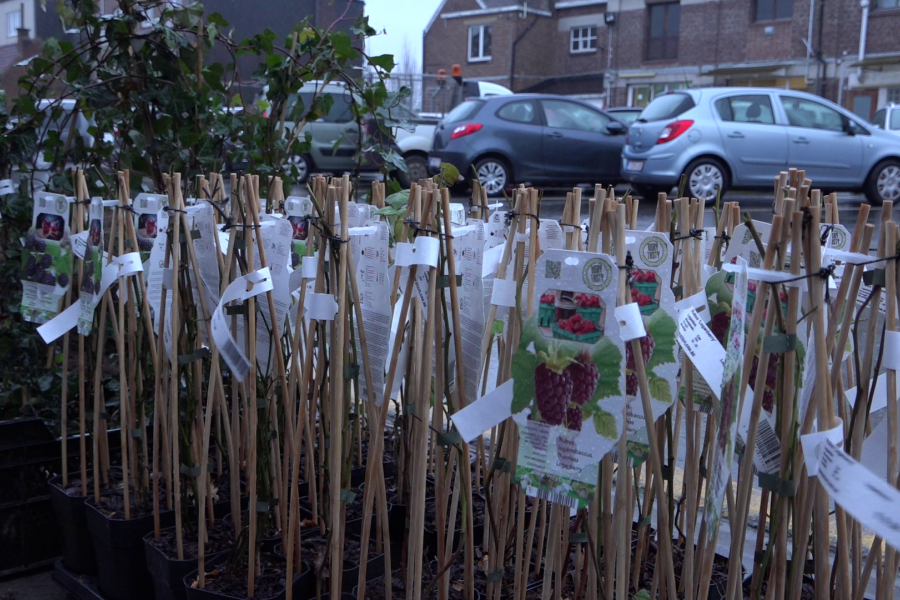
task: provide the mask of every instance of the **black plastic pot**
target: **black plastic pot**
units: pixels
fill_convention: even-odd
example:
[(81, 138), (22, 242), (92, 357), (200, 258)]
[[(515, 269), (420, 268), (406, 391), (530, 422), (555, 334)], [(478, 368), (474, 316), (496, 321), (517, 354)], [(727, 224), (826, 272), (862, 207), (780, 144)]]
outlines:
[[(149, 515), (128, 520), (110, 519), (89, 501), (85, 503), (88, 527), (93, 538), (97, 560), (99, 589), (108, 600), (151, 600), (153, 596), (152, 580), (146, 563), (144, 536), (153, 529), (153, 516)], [(174, 524), (174, 511), (167, 511), (160, 514), (161, 526), (166, 527)]]
[[(236, 597), (222, 594), (204, 589), (192, 588), (192, 583), (197, 577), (199, 569), (195, 568), (182, 578), (182, 584), (186, 600), (232, 600)], [(302, 600), (307, 598), (306, 591), (309, 586), (310, 567), (303, 562), (301, 572), (294, 575), (293, 594), (294, 600)], [(267, 597), (254, 597), (254, 600), (285, 600), (287, 591), (283, 589), (280, 593)], [(207, 562), (207, 569), (211, 569), (227, 557), (227, 553), (222, 553), (215, 558)]]
[(70, 496), (61, 488), (61, 476), (55, 476), (49, 482), (51, 504), (58, 521), (62, 538), (62, 559), (67, 570), (76, 574), (92, 575), (97, 573), (97, 565), (92, 536), (88, 529), (85, 506), (85, 502), (89, 496)]
[[(198, 558), (182, 560), (172, 559), (150, 542), (155, 532), (150, 532), (144, 536), (146, 564), (152, 578), (156, 600), (184, 600), (186, 596), (183, 581), (185, 576), (198, 569)], [(207, 563), (214, 560), (227, 551), (207, 555), (206, 559)]]
[[(260, 547), (260, 552), (272, 552), (278, 544), (282, 544), (282, 537), (280, 532), (272, 537), (263, 537)], [(242, 511), (242, 515), (241, 520), (242, 526), (246, 528), (247, 526), (249, 515), (247, 511)], [(222, 519), (227, 523), (232, 524), (233, 522), (231, 516), (231, 512)], [(235, 537), (236, 539), (239, 533), (235, 532)]]

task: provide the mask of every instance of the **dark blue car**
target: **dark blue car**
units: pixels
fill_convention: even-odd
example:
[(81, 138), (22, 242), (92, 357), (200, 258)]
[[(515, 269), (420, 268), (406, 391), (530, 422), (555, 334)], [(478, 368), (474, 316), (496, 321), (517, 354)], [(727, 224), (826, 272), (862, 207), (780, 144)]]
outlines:
[(442, 162), (453, 164), (468, 181), (475, 175), (490, 196), (501, 195), (504, 189), (519, 183), (573, 185), (581, 183), (615, 184), (620, 181), (621, 152), (624, 144), (625, 125), (608, 114), (585, 102), (570, 97), (536, 94), (517, 94), (467, 100), (455, 107), (437, 127), (432, 150), (429, 156), (429, 167), (432, 173), (437, 173)]

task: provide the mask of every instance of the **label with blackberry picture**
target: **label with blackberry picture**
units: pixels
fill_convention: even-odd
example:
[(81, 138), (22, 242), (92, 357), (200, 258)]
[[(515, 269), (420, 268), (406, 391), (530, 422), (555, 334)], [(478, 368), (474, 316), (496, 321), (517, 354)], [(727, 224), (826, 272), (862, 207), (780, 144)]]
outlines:
[(100, 299), (103, 264), (103, 242), (104, 238), (103, 229), (103, 206), (101, 198), (93, 198), (89, 208), (89, 222), (87, 234), (85, 241), (80, 291), (81, 305), (78, 320), (78, 333), (83, 336), (89, 335), (93, 327), (94, 313)]
[(69, 202), (65, 195), (42, 193), (34, 199), (32, 225), (24, 240), (21, 277), (23, 288), (21, 311), (26, 321), (42, 324), (50, 320), (59, 312), (61, 300), (71, 283), (72, 252), (69, 236)]
[(290, 265), (292, 269), (298, 269), (306, 252), (306, 241), (309, 235), (310, 220), (313, 210), (313, 204), (309, 197), (298, 197), (292, 196), (285, 199), (284, 206), (285, 213), (292, 227), (292, 235)]
[(717, 536), (722, 514), (722, 508), (725, 491), (730, 482), (732, 466), (734, 455), (744, 354), (747, 290), (747, 262), (738, 256), (737, 263), (740, 268), (735, 277), (730, 323), (726, 338), (726, 356), (722, 381), (719, 406), (714, 415), (718, 424), (716, 441), (713, 447), (713, 461), (704, 506), (704, 518), (708, 533), (708, 540), (714, 542)]
[(616, 300), (618, 268), (610, 257), (600, 254), (550, 249), (537, 260), (535, 281), (536, 291), (532, 315), (523, 322), (520, 344), (512, 362), (513, 390), (511, 412), (519, 428), (519, 447), (516, 477), (527, 494), (574, 508), (585, 508), (594, 496), (600, 460), (613, 449), (623, 431), (624, 389), (625, 385), (624, 346), (619, 333), (619, 323), (612, 315)]
[[(647, 335), (640, 340), (642, 359), (644, 363), (649, 385), (652, 416), (654, 422), (673, 406), (677, 391), (677, 377), (680, 367), (676, 349), (677, 311), (675, 307), (675, 298), (670, 286), (673, 248), (665, 235), (651, 232), (629, 231), (626, 235), (626, 250), (631, 254), (634, 265), (631, 275), (631, 300), (638, 304)], [(628, 435), (630, 465), (640, 464), (648, 455), (645, 414), (639, 395), (639, 386), (635, 362), (630, 343), (625, 343), (626, 373), (625, 393), (628, 403), (628, 417), (626, 428)]]
[(135, 199), (132, 204), (134, 215), (135, 229), (138, 247), (144, 267), (145, 271), (149, 271), (153, 267), (147, 263), (155, 240), (159, 231), (158, 212), (168, 206), (168, 197), (164, 195), (141, 193)]

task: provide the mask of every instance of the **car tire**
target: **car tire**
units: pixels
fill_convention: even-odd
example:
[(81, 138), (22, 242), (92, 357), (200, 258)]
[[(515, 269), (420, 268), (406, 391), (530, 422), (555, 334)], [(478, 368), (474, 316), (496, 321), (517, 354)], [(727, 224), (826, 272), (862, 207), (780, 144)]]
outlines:
[(688, 197), (702, 199), (708, 204), (715, 202), (717, 197), (724, 197), (730, 183), (728, 170), (720, 160), (710, 157), (701, 157), (691, 162), (683, 173), (685, 184), (684, 195)]
[(635, 195), (639, 196), (644, 200), (648, 202), (654, 202), (658, 200), (659, 193), (663, 192), (668, 194), (671, 188), (665, 189), (661, 187), (651, 186), (644, 186), (634, 185), (633, 190)]
[(487, 157), (479, 160), (475, 165), (475, 172), (482, 186), (486, 190), (488, 197), (494, 197), (501, 196), (506, 187), (512, 185), (511, 170), (505, 161), (496, 157)]
[(864, 192), (870, 204), (877, 206), (882, 205), (884, 201), (890, 200), (895, 203), (900, 202), (900, 159), (886, 159), (878, 164), (871, 172), (865, 185)]
[(417, 154), (411, 154), (404, 157), (406, 163), (407, 169), (405, 173), (398, 173), (399, 177), (398, 179), (405, 188), (410, 187), (410, 183), (430, 178), (427, 158)]
[(314, 165), (311, 157), (307, 154), (301, 154), (293, 156), (288, 159), (290, 163), (297, 167), (298, 173), (296, 183), (302, 184), (306, 183), (310, 176)]

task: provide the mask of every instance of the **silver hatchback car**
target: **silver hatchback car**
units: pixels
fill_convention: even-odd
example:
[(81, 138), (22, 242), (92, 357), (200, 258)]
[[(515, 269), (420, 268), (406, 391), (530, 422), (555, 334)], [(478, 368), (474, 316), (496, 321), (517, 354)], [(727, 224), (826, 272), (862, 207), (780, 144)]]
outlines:
[(644, 110), (629, 130), (622, 156), (622, 177), (641, 195), (655, 198), (659, 191), (669, 191), (685, 178), (685, 194), (710, 201), (715, 199), (719, 189), (771, 189), (775, 176), (789, 167), (803, 169), (817, 188), (830, 191), (842, 190), (863, 191), (872, 204), (900, 200), (900, 139), (871, 125), (833, 103), (808, 93), (786, 90), (758, 88), (705, 88), (673, 92), (656, 98)]

